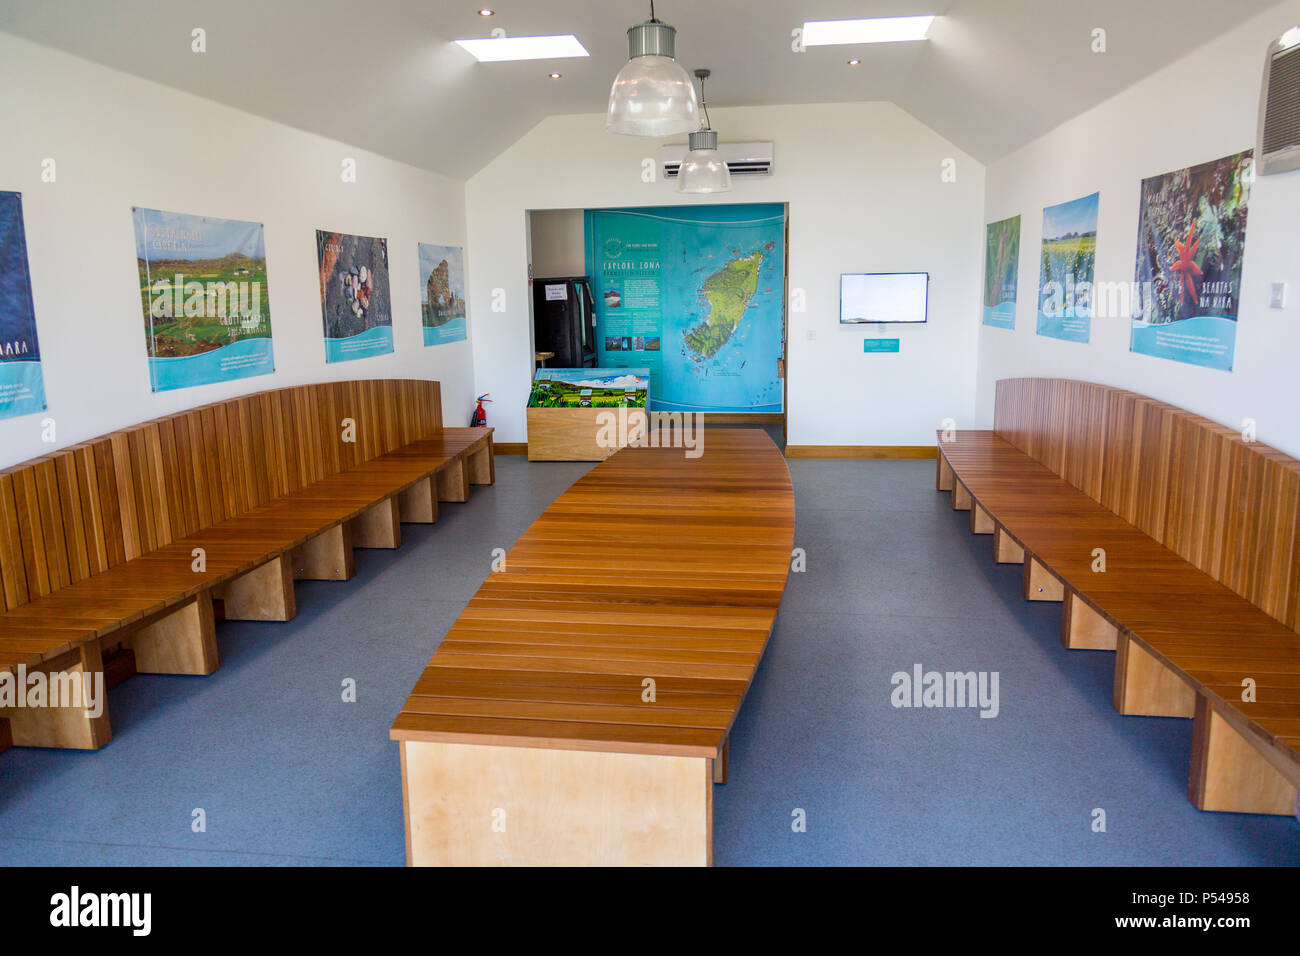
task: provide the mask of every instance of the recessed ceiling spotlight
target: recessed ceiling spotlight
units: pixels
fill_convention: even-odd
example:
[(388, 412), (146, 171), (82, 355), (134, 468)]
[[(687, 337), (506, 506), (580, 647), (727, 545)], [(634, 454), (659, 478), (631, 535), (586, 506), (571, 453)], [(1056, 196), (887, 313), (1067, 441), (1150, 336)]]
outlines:
[(860, 59), (854, 58), (847, 61), (848, 65), (856, 67), (861, 63)]
[(563, 74), (556, 72), (552, 72), (548, 74), (550, 78), (554, 80), (562, 78)]
[(812, 46), (924, 40), (935, 17), (931, 15), (919, 16), (815, 21), (804, 22), (801, 41), (805, 47)]
[(579, 57), (588, 57), (588, 51), (574, 35), (559, 36), (505, 37), (455, 40), (457, 44), (473, 55), (481, 62), (491, 62)]
[(495, 11), (487, 8), (482, 8), (478, 11), (478, 15), (482, 17), (489, 17), (493, 16)]

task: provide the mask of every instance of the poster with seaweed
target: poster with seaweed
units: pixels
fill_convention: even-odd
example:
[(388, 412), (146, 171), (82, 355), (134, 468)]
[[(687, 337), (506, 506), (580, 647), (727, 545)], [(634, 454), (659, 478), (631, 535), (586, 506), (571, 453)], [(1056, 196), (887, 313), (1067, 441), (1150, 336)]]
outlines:
[(164, 391), (273, 373), (274, 361), (263, 224), (135, 207), (133, 211), (139, 289), (144, 319), (150, 380), (153, 391)]
[(1088, 344), (1090, 336), (1099, 199), (1099, 193), (1044, 208), (1036, 334), (1073, 342)]
[(327, 362), (332, 363), (394, 352), (387, 240), (317, 230), (317, 244), (320, 288)]
[(1018, 266), (1021, 218), (1017, 216), (988, 224), (986, 228), (986, 253), (983, 302), (983, 325), (1014, 330), (1018, 277)]
[(35, 413), (46, 408), (42, 366), (34, 313), (21, 198), (20, 193), (0, 191), (0, 419)]
[(1136, 262), (1136, 294), (1130, 351), (1218, 370), (1232, 371), (1250, 188), (1254, 175), (1252, 149), (1228, 157), (1143, 180)]

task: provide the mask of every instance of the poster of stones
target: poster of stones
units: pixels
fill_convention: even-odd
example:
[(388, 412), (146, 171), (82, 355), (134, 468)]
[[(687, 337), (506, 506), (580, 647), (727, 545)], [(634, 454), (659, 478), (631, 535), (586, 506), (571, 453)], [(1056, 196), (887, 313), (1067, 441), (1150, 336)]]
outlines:
[(418, 243), (423, 341), (425, 347), (466, 340), (467, 336), (466, 325), (466, 298), (463, 247)]
[(317, 243), (321, 297), (327, 363), (346, 361), (394, 352), (387, 240), (317, 230)]
[(42, 411), (46, 407), (41, 360), (36, 328), (27, 254), (21, 197), (17, 192), (0, 192), (0, 419)]
[(1254, 172), (1251, 149), (1211, 162), (1146, 179), (1142, 182), (1136, 264), (1136, 294), (1130, 351), (1224, 371), (1233, 369), (1249, 195)]

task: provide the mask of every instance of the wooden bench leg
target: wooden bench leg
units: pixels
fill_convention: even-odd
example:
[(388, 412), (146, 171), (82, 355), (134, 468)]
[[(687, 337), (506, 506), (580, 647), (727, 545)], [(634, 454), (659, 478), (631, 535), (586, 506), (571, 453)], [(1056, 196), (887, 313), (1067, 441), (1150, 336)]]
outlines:
[(433, 478), (427, 476), (398, 494), (399, 521), (406, 523), (436, 523), (438, 519), (438, 498)]
[(1125, 633), (1119, 636), (1114, 680), (1113, 703), (1118, 713), (1130, 715), (1193, 718), (1196, 706), (1196, 694), (1178, 675)]
[(437, 472), (437, 481), (438, 497), (439, 501), (460, 502), (467, 502), (469, 495), (469, 477), (463, 455), (459, 455)]
[(953, 491), (954, 479), (953, 471), (940, 446), (936, 456), (937, 467), (936, 474), (936, 488), (940, 491)]
[(1064, 583), (1045, 569), (1036, 559), (1029, 557), (1024, 564), (1023, 590), (1025, 598), (1032, 601), (1052, 601), (1059, 602), (1064, 600)]
[(995, 562), (1005, 564), (1023, 564), (1025, 560), (1025, 550), (999, 525), (994, 533)]
[(969, 491), (960, 481), (954, 481), (952, 500), (952, 508), (957, 511), (970, 510), (973, 505), (973, 500)]
[(289, 621), (297, 614), (293, 583), (292, 564), (287, 555), (282, 555), (223, 585), (220, 596), (224, 603), (224, 616), (226, 620)]
[(123, 641), (134, 653), (135, 672), (140, 673), (206, 675), (215, 671), (219, 665), (211, 591), (205, 591), (168, 615), (142, 628)]
[(711, 863), (712, 791), (710, 760), (706, 758), (561, 750), (404, 740), (400, 742), (409, 865), (534, 865), (557, 866), (616, 865), (707, 865)]
[(350, 531), (354, 547), (393, 549), (400, 547), (401, 541), (400, 516), (396, 496), (381, 500), (350, 521)]
[(1198, 809), (1212, 811), (1288, 815), (1296, 812), (1297, 788), (1247, 738), (1220, 716), (1206, 697), (1197, 694), (1195, 711), (1191, 767), (1188, 789), (1189, 798)]
[(715, 784), (727, 784), (729, 774), (729, 736), (723, 743), (719, 751), (719, 756), (712, 761), (712, 779)]
[(353, 540), (347, 523), (340, 523), (313, 537), (293, 551), (291, 557), (294, 579), (301, 580), (347, 581), (354, 576)]
[(0, 753), (13, 747), (13, 743), (9, 720), (6, 718), (0, 718)]
[(1062, 619), (1062, 644), (1069, 649), (1116, 650), (1118, 641), (1118, 628), (1085, 602), (1076, 593), (1071, 593), (1066, 601)]
[(977, 503), (972, 502), (971, 515), (971, 531), (975, 534), (993, 534), (996, 526), (992, 516)]
[[(30, 694), (33, 676), (38, 672), (44, 675), (46, 694), (41, 706), (17, 706), (0, 709), (0, 718), (6, 718), (9, 738), (13, 746), (42, 747), (68, 749), (99, 749), (113, 738), (109, 719), (101, 651), (97, 642), (91, 641), (80, 645), (72, 651), (35, 666), (24, 668), (27, 686), (15, 685), (17, 693)], [(34, 703), (28, 695), (23, 702)]]
[(495, 483), (494, 450), (492, 442), (488, 440), (480, 449), (472, 453), (468, 457), (469, 483), (477, 485), (490, 485)]

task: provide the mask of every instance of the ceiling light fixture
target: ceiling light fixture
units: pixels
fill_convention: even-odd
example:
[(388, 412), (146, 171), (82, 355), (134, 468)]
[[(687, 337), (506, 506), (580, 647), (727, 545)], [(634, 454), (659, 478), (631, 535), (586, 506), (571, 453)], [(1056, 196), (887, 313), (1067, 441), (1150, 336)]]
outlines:
[(553, 72), (549, 74), (549, 78), (554, 80), (562, 78), (563, 74), (557, 72)]
[(801, 36), (803, 47), (813, 46), (910, 41), (924, 40), (935, 17), (931, 15), (920, 16), (816, 21), (804, 22)]
[(698, 108), (694, 86), (688, 74), (675, 60), (675, 28), (655, 18), (653, 0), (650, 5), (650, 19), (628, 29), (629, 61), (616, 76), (611, 89), (607, 114), (607, 131), (623, 134), (660, 137), (696, 131), (699, 125)]
[(847, 61), (848, 65), (856, 67), (861, 63), (860, 59), (855, 58)]
[(493, 62), (586, 57), (590, 54), (574, 35), (480, 38), (458, 40), (454, 42), (473, 55), (479, 62)]
[(482, 8), (478, 11), (478, 15), (482, 17), (489, 17), (493, 16), (495, 11), (487, 8)]
[(707, 69), (696, 69), (695, 74), (700, 84), (700, 102), (704, 117), (704, 125), (699, 129), (690, 133), (688, 138), (689, 150), (682, 162), (678, 174), (678, 191), (683, 193), (704, 194), (728, 191), (731, 187), (730, 174), (726, 163), (718, 149), (718, 134), (711, 128), (704, 93), (704, 82), (712, 73)]

